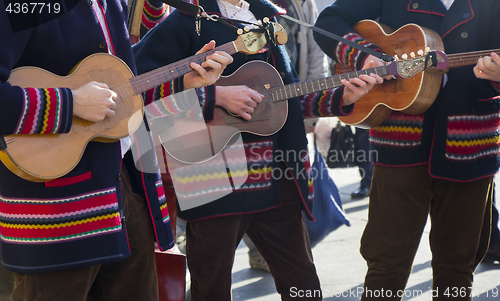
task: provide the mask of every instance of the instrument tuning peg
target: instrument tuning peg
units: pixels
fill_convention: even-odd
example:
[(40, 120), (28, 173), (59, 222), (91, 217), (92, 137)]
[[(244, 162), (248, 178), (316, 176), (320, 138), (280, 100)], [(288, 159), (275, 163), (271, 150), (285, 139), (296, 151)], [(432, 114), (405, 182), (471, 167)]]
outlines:
[(415, 58), (416, 56), (414, 52), (410, 52), (410, 56), (411, 58)]
[(424, 54), (423, 50), (419, 49), (421, 50), (418, 50), (417, 54), (420, 56), (422, 56)]
[(395, 61), (399, 61), (399, 57), (396, 55), (394, 55), (394, 57)]
[(268, 17), (264, 17), (263, 20), (264, 23), (269, 23), (269, 18)]
[(261, 25), (263, 24), (261, 20), (258, 20), (257, 23), (259, 26), (263, 26)]
[(243, 31), (240, 27), (237, 31), (238, 36), (239, 35), (242, 35), (243, 33)]
[(404, 60), (407, 60), (408, 56), (405, 52), (402, 56), (403, 61)]
[(430, 52), (430, 48), (428, 46), (427, 48), (426, 46), (425, 51), (426, 54)]
[(251, 29), (247, 26), (245, 26), (244, 29), (245, 32), (249, 32), (250, 30)]

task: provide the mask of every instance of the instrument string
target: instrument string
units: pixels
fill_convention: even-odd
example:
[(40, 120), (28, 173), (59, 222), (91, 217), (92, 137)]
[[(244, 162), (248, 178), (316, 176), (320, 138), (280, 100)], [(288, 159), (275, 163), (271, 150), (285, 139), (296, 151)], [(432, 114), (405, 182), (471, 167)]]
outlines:
[[(192, 57), (186, 58), (166, 66), (161, 67), (141, 75), (136, 76), (121, 82), (115, 84), (109, 88), (122, 97), (127, 97), (139, 94), (155, 87), (170, 80), (174, 79), (191, 72), (190, 62), (195, 62), (200, 63), (208, 56), (219, 50), (233, 54), (246, 45), (252, 45), (258, 38), (260, 36), (250, 31), (249, 33), (239, 36), (243, 39), (234, 41), (236, 45), (236, 50), (234, 47), (233, 42), (226, 43), (212, 50), (198, 54)], [(134, 92), (138, 89), (140, 92), (136, 93)]]
[(237, 51), (232, 45), (232, 41), (209, 51), (204, 52), (196, 55), (159, 68), (135, 77), (131, 81), (134, 89), (144, 91), (159, 85), (170, 80), (177, 78), (190, 72), (193, 70), (190, 66), (190, 62), (202, 63), (206, 57), (212, 54), (216, 51), (224, 51), (231, 54)]
[(166, 82), (174, 79), (191, 72), (190, 62), (201, 63), (208, 56), (212, 54), (216, 51), (224, 51), (230, 54), (234, 54), (247, 45), (251, 45), (256, 41), (261, 34), (257, 34), (249, 31), (248, 33), (241, 35), (241, 42), (238, 38), (234, 43), (236, 44), (236, 49), (232, 42), (227, 43), (215, 48), (215, 49), (198, 54), (192, 57), (186, 58), (143, 74), (136, 76), (125, 82), (119, 83), (110, 88), (118, 94), (122, 94), (125, 90), (127, 96), (135, 95), (135, 91), (140, 91), (140, 93)]
[(447, 54), (450, 65), (451, 64), (458, 65), (471, 64), (475, 63), (480, 58), (488, 55), (492, 52), (496, 52), (500, 51), (500, 49), (495, 49), (491, 50), (477, 51), (466, 53)]

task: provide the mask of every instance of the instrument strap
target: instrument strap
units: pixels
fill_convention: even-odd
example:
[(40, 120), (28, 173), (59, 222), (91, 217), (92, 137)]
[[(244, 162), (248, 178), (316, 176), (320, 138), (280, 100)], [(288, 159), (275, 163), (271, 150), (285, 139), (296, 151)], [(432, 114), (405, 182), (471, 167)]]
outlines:
[[(205, 13), (202, 7), (180, 0), (161, 0), (161, 1), (178, 9), (189, 15), (196, 17), (196, 29), (199, 36), (200, 30), (200, 23), (199, 21), (201, 17), (206, 17), (213, 21), (222, 21), (222, 23), (233, 27), (237, 30), (237, 27), (230, 22), (247, 23), (243, 21), (224, 18), (217, 15), (213, 15), (211, 16)], [(390, 62), (395, 59), (391, 56), (361, 45), (329, 32), (286, 15), (278, 15), (293, 22), (324, 35), (328, 37), (351, 46), (359, 50), (376, 57), (385, 62)], [(270, 40), (274, 45), (274, 35), (268, 31), (273, 30), (272, 26), (266, 26), (266, 38), (270, 38)]]
[(3, 150), (7, 149), (7, 145), (5, 140), (3, 136), (1, 134), (0, 136), (0, 151)]
[[(325, 30), (319, 28), (286, 15), (278, 15), (291, 21), (317, 32), (342, 43), (348, 44), (348, 45), (366, 53), (374, 56), (386, 62), (390, 62), (394, 60), (392, 56), (372, 49), (356, 43), (334, 34)], [(182, 1), (178, 0), (176, 1)]]
[(195, 5), (182, 0), (159, 0), (187, 14), (196, 18), (196, 30), (199, 36), (200, 35), (201, 27), (200, 19), (204, 17), (215, 22), (219, 21), (223, 24), (227, 26), (231, 27), (237, 32), (240, 28), (231, 23), (238, 23), (243, 24), (254, 25), (259, 28), (254, 28), (248, 30), (250, 31), (262, 33), (265, 32), (267, 40), (275, 45), (274, 34), (274, 27), (269, 23), (262, 24), (262, 25), (240, 20), (234, 19), (225, 18), (218, 15), (208, 15), (201, 6)]

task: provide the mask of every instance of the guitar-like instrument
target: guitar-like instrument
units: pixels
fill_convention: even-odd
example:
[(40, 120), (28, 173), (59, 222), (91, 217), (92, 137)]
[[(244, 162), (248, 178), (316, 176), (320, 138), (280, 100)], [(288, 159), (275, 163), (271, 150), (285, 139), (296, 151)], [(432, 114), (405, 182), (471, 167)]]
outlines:
[[(196, 131), (185, 135), (178, 136), (175, 128), (171, 128), (163, 133), (160, 137), (165, 150), (170, 156), (179, 161), (187, 164), (205, 162), (219, 154), (238, 133), (245, 132), (261, 136), (269, 136), (279, 131), (285, 123), (288, 113), (288, 99), (342, 86), (341, 79), (345, 80), (373, 73), (383, 76), (391, 74), (405, 78), (410, 78), (433, 66), (441, 70), (447, 69), (446, 56), (441, 51), (427, 53), (428, 54), (406, 60), (394, 61), (385, 66), (361, 70), (309, 81), (285, 85), (276, 69), (263, 61), (255, 61), (247, 62), (231, 75), (226, 77), (221, 77), (215, 84), (219, 86), (245, 85), (264, 95), (263, 101), (254, 108), (251, 120), (246, 120), (219, 107), (215, 106), (214, 118), (206, 123), (208, 129)], [(176, 119), (175, 125), (181, 129), (189, 124), (183, 125), (181, 120)]]
[[(426, 111), (433, 103), (440, 89), (444, 70), (429, 70), (418, 74), (411, 78), (399, 78), (387, 81), (381, 85), (377, 85), (367, 94), (358, 100), (352, 113), (348, 116), (339, 116), (340, 120), (346, 124), (364, 128), (376, 127), (386, 120), (393, 111), (400, 111), (405, 113), (417, 115)], [(413, 24), (408, 24), (394, 31), (388, 27), (371, 20), (363, 20), (354, 26), (355, 31), (367, 40), (382, 48), (384, 52), (395, 57), (404, 58), (429, 49), (445, 51), (440, 35), (429, 29)], [(500, 51), (500, 49), (464, 53), (448, 54), (448, 69), (476, 64), (478, 59), (491, 53)], [(336, 68), (337, 75), (347, 70), (337, 63)]]
[[(59, 87), (77, 88), (91, 81), (106, 83), (111, 89), (117, 93), (115, 116), (96, 123), (90, 122), (74, 116), (72, 127), (69, 133), (61, 134), (26, 135), (22, 134), (4, 136), (7, 146), (5, 150), (0, 150), (0, 159), (7, 168), (17, 175), (27, 180), (37, 182), (43, 182), (58, 178), (68, 173), (78, 164), (89, 141), (112, 142), (129, 135), (129, 127), (133, 129), (138, 128), (142, 121), (142, 114), (133, 114), (139, 111), (143, 111), (143, 103), (141, 93), (188, 73), (193, 70), (189, 65), (192, 61), (201, 64), (207, 56), (218, 50), (231, 54), (239, 52), (250, 54), (257, 53), (266, 45), (267, 41), (264, 33), (251, 31), (240, 35), (235, 41), (221, 45), (210, 51), (204, 52), (143, 74), (135, 77), (127, 65), (117, 57), (103, 53), (92, 54), (83, 60), (66, 76), (60, 76), (36, 67), (21, 67), (13, 70), (8, 81), (11, 85), (36, 88)], [(287, 35), (279, 24), (272, 23), (277, 44), (286, 42)]]

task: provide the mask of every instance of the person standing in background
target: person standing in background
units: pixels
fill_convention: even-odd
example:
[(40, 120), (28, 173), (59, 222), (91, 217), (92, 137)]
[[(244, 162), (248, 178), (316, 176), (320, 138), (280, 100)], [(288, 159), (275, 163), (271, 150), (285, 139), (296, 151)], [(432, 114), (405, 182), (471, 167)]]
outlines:
[(127, 23), (131, 42), (132, 45), (136, 43), (151, 29), (167, 17), (170, 12), (171, 7), (164, 3), (158, 0), (127, 0), (129, 11)]
[[(168, 6), (164, 3), (153, 0), (144, 0), (144, 4), (142, 8), (142, 15), (140, 23), (141, 24), (140, 29), (142, 34), (145, 34), (145, 32), (153, 27), (158, 23), (165, 18), (168, 12)], [(14, 273), (7, 270), (0, 264), (0, 300), (5, 300), (9, 299), (14, 287)], [(132, 2), (136, 2), (138, 0), (129, 0), (128, 3), (129, 9), (132, 5), (133, 7)], [(134, 13), (131, 10), (130, 13)]]
[[(296, 70), (300, 81), (304, 81), (326, 77), (330, 75), (329, 69), (328, 58), (314, 40), (312, 30), (305, 28), (298, 24), (284, 18), (278, 17), (278, 20), (288, 34), (288, 40), (285, 47), (292, 63)], [(273, 2), (287, 10), (287, 15), (309, 24), (314, 24), (318, 15), (318, 11), (315, 0), (275, 0)], [(251, 240), (246, 234), (243, 239), (249, 250), (249, 264), (251, 268), (263, 270), (269, 272), (269, 268)], [(305, 118), (304, 123), (307, 133), (313, 132), (318, 118)]]
[[(129, 145), (136, 149), (151, 148), (151, 135), (135, 135), (107, 143), (91, 141), (86, 144), (79, 161), (66, 175), (46, 182), (34, 182), (23, 179), (9, 170), (4, 164), (0, 164), (0, 224), (2, 263), (5, 268), (15, 273), (15, 285), (12, 297), (13, 301), (102, 300), (158, 300), (158, 290), (154, 255), (155, 241), (161, 250), (172, 248), (174, 241), (156, 159), (151, 152), (134, 159)], [(114, 0), (87, 0), (38, 3), (38, 9), (22, 14), (11, 13), (7, 10), (0, 10), (0, 39), (3, 43), (0, 49), (0, 136), (21, 134), (31, 136), (55, 134), (66, 135), (75, 125), (74, 120), (84, 119), (89, 124), (108, 120), (116, 116), (115, 110), (125, 104), (118, 102), (119, 89), (92, 80), (89, 73), (89, 82), (72, 89), (63, 86), (33, 88), (27, 77), (24, 87), (8, 82), (15, 68), (29, 66), (42, 68), (59, 76), (66, 76), (82, 60), (91, 56), (96, 59), (111, 55), (127, 64), (132, 75), (136, 70), (125, 20), (127, 9), (126, 1)], [(185, 89), (201, 87), (216, 82), (225, 66), (233, 60), (227, 53), (215, 52), (201, 65), (190, 64), (194, 70), (180, 79)], [(206, 51), (215, 48), (212, 41), (201, 49)], [(52, 151), (48, 149), (34, 151)]]
[[(184, 188), (193, 198), (200, 197), (205, 199), (212, 195), (218, 196), (207, 203), (179, 211), (179, 217), (188, 221), (186, 232), (186, 251), (191, 280), (191, 301), (210, 300), (231, 301), (231, 274), (236, 249), (244, 234), (248, 234), (268, 264), (278, 292), (283, 300), (295, 300), (290, 291), (296, 288), (315, 292), (308, 300), (322, 300), (321, 289), (313, 259), (302, 212), (312, 220), (311, 212), (313, 192), (309, 158), (303, 116), (316, 117), (336, 116), (348, 114), (359, 97), (366, 94), (376, 84), (382, 83), (382, 78), (374, 74), (342, 81), (343, 87), (287, 99), (287, 115), (282, 127), (273, 134), (263, 136), (245, 132), (241, 133), (242, 144), (230, 145), (217, 156), (224, 157), (226, 152), (237, 148), (245, 153), (234, 158), (228, 158), (223, 174), (217, 169), (219, 161), (211, 158), (206, 162), (199, 164), (191, 164), (178, 173), (172, 173), (172, 178), (184, 183)], [(236, 21), (232, 21), (237, 28), (202, 18), (198, 24), (194, 17), (175, 9), (166, 19), (153, 29), (133, 48), (139, 72), (145, 72), (192, 55), (199, 44), (209, 40), (215, 40), (221, 45), (235, 40), (238, 36), (236, 29), (245, 26)], [(214, 93), (206, 93), (208, 99), (200, 104), (204, 120), (208, 121), (218, 117), (215, 109), (223, 109), (251, 122), (256, 108), (267, 97), (243, 84), (216, 85)], [(230, 75), (243, 65), (252, 67), (257, 77), (260, 72), (271, 72), (285, 84), (293, 84), (299, 81), (284, 47), (268, 41), (262, 50), (254, 54), (234, 53), (234, 62), (225, 69), (224, 75)], [(255, 24), (266, 17), (276, 22), (274, 17), (285, 12), (269, 0), (254, 0), (242, 1), (201, 0), (196, 2), (208, 13)], [(226, 167), (235, 163), (236, 167), (225, 173)], [(228, 178), (227, 182), (219, 181), (224, 175)], [(164, 84), (154, 90), (164, 91)], [(177, 203), (180, 209), (182, 202), (178, 196)], [(271, 63), (277, 73), (268, 65), (262, 62)], [(242, 182), (237, 186), (230, 183)], [(220, 192), (228, 192), (221, 197)]]
[(361, 151), (363, 152), (363, 156), (360, 155), (357, 157), (362, 159), (358, 161), (357, 160), (356, 164), (358, 168), (361, 179), (360, 183), (360, 187), (351, 193), (351, 198), (356, 199), (363, 198), (369, 196), (372, 178), (373, 170), (373, 165), (371, 161), (370, 155), (369, 130), (357, 127), (355, 130), (354, 137), (356, 148), (357, 155)]
[(491, 235), (487, 255), (491, 256), (496, 260), (500, 260), (500, 240), (499, 217), (499, 213), (497, 205), (498, 203), (496, 199), (496, 186), (495, 184), (492, 209), (491, 218), (491, 226), (492, 224)]

